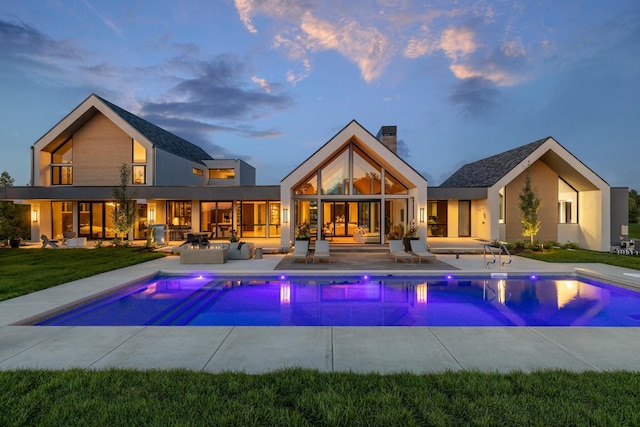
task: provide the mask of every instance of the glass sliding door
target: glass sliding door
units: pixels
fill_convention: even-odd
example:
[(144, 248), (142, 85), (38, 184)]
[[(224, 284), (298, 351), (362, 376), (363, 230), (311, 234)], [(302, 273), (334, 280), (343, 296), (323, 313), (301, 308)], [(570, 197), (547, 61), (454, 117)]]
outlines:
[[(369, 234), (367, 243), (380, 243), (379, 233), (380, 231), (380, 201), (374, 201), (348, 202), (342, 201), (326, 201), (322, 203), (323, 215), (323, 235), (326, 238), (342, 237), (351, 239), (345, 241), (355, 240), (357, 232)], [(377, 242), (374, 242), (375, 238), (375, 233), (378, 233)]]
[(79, 217), (79, 237), (86, 237), (89, 239), (112, 239), (116, 237), (113, 228), (113, 217), (112, 213), (115, 208), (114, 203), (94, 202), (79, 202)]
[(200, 230), (211, 233), (211, 238), (215, 238), (226, 239), (230, 237), (233, 227), (232, 214), (233, 210), (232, 201), (226, 202), (202, 202), (200, 205), (201, 209), (200, 220), (201, 221)]
[(57, 239), (63, 239), (63, 232), (73, 231), (73, 202), (52, 202), (52, 238)]
[(267, 220), (266, 207), (266, 202), (242, 202), (241, 217), (241, 236), (246, 237), (266, 237)]

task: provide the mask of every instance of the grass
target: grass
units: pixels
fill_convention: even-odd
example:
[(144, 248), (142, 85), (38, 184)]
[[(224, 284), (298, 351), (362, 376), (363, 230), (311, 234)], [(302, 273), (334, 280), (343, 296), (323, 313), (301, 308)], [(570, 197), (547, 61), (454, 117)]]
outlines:
[(544, 371), (531, 373), (489, 374), (474, 372), (454, 372), (421, 375), (405, 374), (380, 375), (376, 374), (324, 373), (309, 370), (292, 369), (261, 375), (233, 373), (214, 374), (185, 371), (82, 370), (56, 371), (25, 370), (0, 372), (0, 387), (3, 397), (0, 401), (0, 425), (110, 425), (244, 425), (300, 425), (355, 425), (540, 425), (640, 425), (640, 412), (636, 409), (640, 396), (640, 373), (618, 372), (571, 373), (563, 371)]
[(517, 255), (529, 258), (554, 263), (601, 263), (621, 267), (640, 270), (640, 256), (632, 255), (622, 255), (585, 250), (580, 249), (574, 250), (552, 249), (545, 249), (545, 252), (530, 252), (526, 251)]
[(69, 249), (59, 250), (39, 249), (0, 249), (0, 301), (12, 298), (90, 276), (147, 261), (164, 256), (162, 253), (150, 252), (144, 252), (134, 248), (104, 248), (91, 250), (83, 249)]
[(629, 237), (631, 238), (640, 239), (640, 223), (630, 223), (629, 226)]

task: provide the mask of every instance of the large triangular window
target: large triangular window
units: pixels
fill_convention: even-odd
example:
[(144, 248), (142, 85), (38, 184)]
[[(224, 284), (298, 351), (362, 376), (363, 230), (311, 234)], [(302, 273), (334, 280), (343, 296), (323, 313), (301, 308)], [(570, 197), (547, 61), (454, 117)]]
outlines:
[(398, 180), (387, 172), (385, 175), (385, 194), (395, 194), (399, 195), (408, 194), (408, 190), (406, 186), (405, 186)]
[(353, 175), (353, 194), (381, 194), (381, 167), (356, 147), (354, 147), (353, 154), (353, 167), (352, 171)]
[(317, 195), (317, 173), (315, 173), (306, 181), (300, 185), (295, 189), (295, 195)]
[(321, 169), (321, 186), (322, 194), (335, 195), (344, 195), (349, 194), (349, 150), (347, 148), (328, 164)]

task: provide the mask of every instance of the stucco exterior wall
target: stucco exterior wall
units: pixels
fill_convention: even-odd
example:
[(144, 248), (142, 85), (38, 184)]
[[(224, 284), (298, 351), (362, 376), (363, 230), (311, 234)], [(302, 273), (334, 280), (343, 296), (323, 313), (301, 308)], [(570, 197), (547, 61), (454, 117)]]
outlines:
[(120, 178), (120, 167), (123, 163), (131, 164), (132, 158), (132, 138), (128, 135), (102, 114), (98, 114), (87, 123), (74, 134), (73, 139), (73, 185), (83, 186), (94, 185), (118, 185)]
[[(610, 245), (610, 236), (605, 236), (603, 232), (603, 203), (606, 203), (607, 210), (609, 210), (609, 200), (604, 201), (602, 195), (602, 191), (584, 191), (579, 193), (579, 200), (578, 213), (580, 225), (580, 239), (578, 243), (584, 248), (606, 251)], [(606, 234), (610, 234), (608, 228)], [(607, 223), (607, 229), (610, 224)]]
[[(541, 205), (538, 215), (540, 222), (540, 228), (538, 233), (534, 238), (535, 240), (544, 241), (552, 240), (556, 241), (558, 237), (557, 231), (558, 217), (557, 209), (558, 195), (558, 174), (541, 161), (536, 161), (530, 166), (531, 180), (532, 187), (541, 201)], [(522, 225), (520, 219), (519, 198), (525, 183), (526, 175), (526, 171), (519, 175), (506, 186), (506, 240), (510, 241), (526, 239), (522, 236)]]
[[(161, 150), (156, 150), (156, 174), (155, 181), (157, 186), (174, 186), (197, 185), (202, 186), (207, 185), (208, 179), (208, 170), (205, 165), (187, 160), (183, 158)], [(194, 167), (203, 171), (202, 177), (191, 172)]]

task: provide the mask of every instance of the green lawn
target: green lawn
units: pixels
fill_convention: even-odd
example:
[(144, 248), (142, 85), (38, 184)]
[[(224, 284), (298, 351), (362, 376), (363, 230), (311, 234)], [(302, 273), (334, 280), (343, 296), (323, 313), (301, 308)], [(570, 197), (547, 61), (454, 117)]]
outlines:
[(640, 270), (640, 256), (632, 255), (621, 255), (585, 250), (577, 250), (545, 249), (545, 252), (524, 252), (518, 255), (529, 258), (554, 263), (600, 263)]
[(616, 425), (640, 425), (640, 374), (624, 372), (600, 373), (595, 372), (577, 373), (550, 371), (530, 373), (492, 374), (465, 372), (420, 375), (404, 374), (382, 375), (373, 374), (329, 373), (295, 369), (260, 375), (223, 373), (217, 374), (183, 371), (140, 371), (120, 370), (98, 371), (73, 370), (69, 371), (18, 371), (0, 372), (0, 425), (22, 426), (41, 425), (54, 426), (87, 425), (130, 426), (134, 425), (189, 426), (215, 425), (224, 426), (327, 426), (512, 425), (554, 426), (577, 425), (609, 426)]
[(629, 237), (631, 238), (640, 239), (640, 223), (634, 223), (636, 224), (631, 223), (633, 224), (629, 224)]
[(144, 252), (139, 249), (131, 248), (69, 249), (41, 249), (0, 249), (0, 301), (12, 298), (75, 280), (143, 262), (164, 256), (164, 254), (155, 252)]

